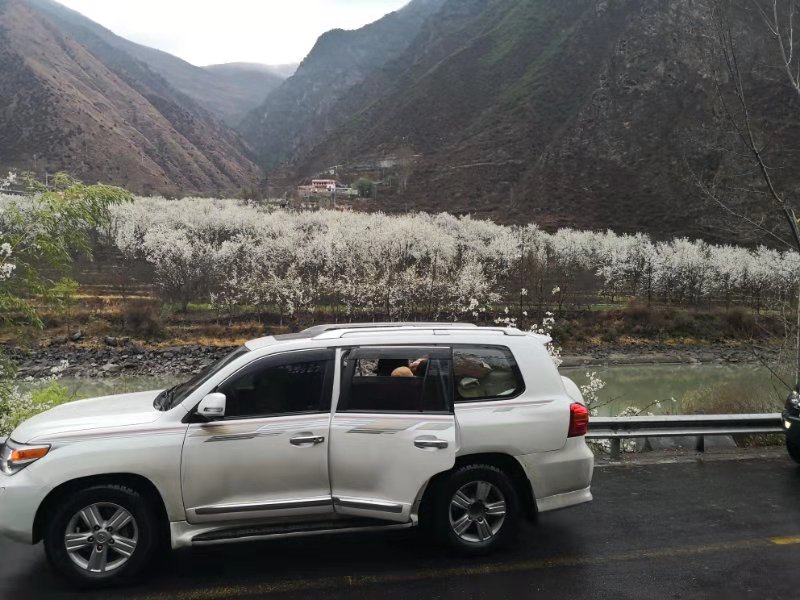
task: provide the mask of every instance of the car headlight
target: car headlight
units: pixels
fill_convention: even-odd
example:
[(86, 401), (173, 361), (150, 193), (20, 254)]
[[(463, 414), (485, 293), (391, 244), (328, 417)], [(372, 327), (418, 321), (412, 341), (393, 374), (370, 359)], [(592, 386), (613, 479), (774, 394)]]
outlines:
[(25, 467), (46, 455), (50, 449), (50, 445), (39, 445), (31, 446), (19, 444), (11, 440), (7, 440), (0, 449), (0, 470), (7, 475), (13, 475)]

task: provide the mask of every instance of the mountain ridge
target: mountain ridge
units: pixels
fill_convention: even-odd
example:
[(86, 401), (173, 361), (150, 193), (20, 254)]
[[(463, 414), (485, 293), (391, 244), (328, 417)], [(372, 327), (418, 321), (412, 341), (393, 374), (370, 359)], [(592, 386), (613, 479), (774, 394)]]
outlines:
[(328, 110), (346, 91), (356, 86), (371, 72), (397, 56), (412, 40), (423, 23), (440, 8), (445, 0), (413, 0), (408, 5), (356, 30), (333, 29), (321, 35), (310, 52), (300, 64), (295, 73), (270, 94), (262, 105), (252, 111), (238, 128), (247, 142), (253, 147), (262, 167), (268, 171), (294, 156), (322, 132), (332, 128), (328, 121)]
[(65, 170), (81, 178), (120, 184), (140, 193), (233, 192), (258, 181), (260, 173), (236, 135), (144, 63), (89, 32), (83, 32), (84, 44), (72, 37), (52, 14), (39, 12), (37, 1), (1, 0), (0, 9), (0, 164), (23, 169)]
[[(347, 90), (327, 112), (331, 130), (293, 160), (290, 169), (294, 180), (302, 180), (333, 165), (362, 165), (403, 152), (416, 156), (404, 190), (389, 185), (373, 208), (388, 211), (414, 209), (476, 215), (511, 222), (534, 221), (549, 228), (568, 226), (629, 232), (644, 230), (662, 236), (685, 235), (724, 240), (719, 207), (707, 204), (693, 173), (717, 163), (720, 177), (732, 183), (737, 169), (714, 149), (723, 145), (728, 126), (719, 113), (708, 53), (709, 32), (713, 32), (709, 2), (673, 0), (609, 1), (583, 0), (448, 0), (405, 50), (385, 66), (368, 74), (356, 89)], [(753, 79), (754, 93), (769, 93), (791, 105), (797, 102), (757, 67), (776, 59), (752, 14), (742, 11), (735, 13), (743, 61)], [(774, 131), (774, 146), (793, 147), (786, 126)], [(779, 175), (791, 165), (791, 156), (775, 156)], [(754, 214), (760, 215), (763, 207), (746, 199), (738, 199)]]
[[(175, 88), (231, 126), (238, 124), (246, 114), (265, 99), (285, 78), (272, 68), (266, 69), (247, 68), (237, 70), (232, 76), (229, 69), (216, 69), (196, 66), (167, 52), (128, 40), (77, 12), (52, 0), (26, 0), (33, 6), (54, 20), (80, 43), (96, 44), (94, 38), (145, 63), (155, 72), (161, 75)], [(239, 75), (244, 71), (249, 75), (243, 78)]]

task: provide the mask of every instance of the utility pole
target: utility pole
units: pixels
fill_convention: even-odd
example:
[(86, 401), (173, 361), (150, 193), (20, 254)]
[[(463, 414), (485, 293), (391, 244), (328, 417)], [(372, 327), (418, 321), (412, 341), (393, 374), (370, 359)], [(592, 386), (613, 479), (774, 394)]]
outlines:
[(337, 172), (337, 168), (335, 165), (333, 168), (333, 182), (334, 180), (332, 195), (332, 209), (336, 209), (336, 204)]

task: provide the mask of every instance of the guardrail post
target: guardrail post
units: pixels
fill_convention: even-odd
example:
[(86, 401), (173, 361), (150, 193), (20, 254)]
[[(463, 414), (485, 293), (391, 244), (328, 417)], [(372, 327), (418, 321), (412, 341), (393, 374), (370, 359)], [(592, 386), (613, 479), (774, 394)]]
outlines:
[(610, 456), (612, 460), (620, 460), (621, 456), (621, 438), (612, 438), (610, 441)]
[(701, 453), (704, 453), (705, 449), (705, 436), (701, 435), (697, 438), (696, 450)]

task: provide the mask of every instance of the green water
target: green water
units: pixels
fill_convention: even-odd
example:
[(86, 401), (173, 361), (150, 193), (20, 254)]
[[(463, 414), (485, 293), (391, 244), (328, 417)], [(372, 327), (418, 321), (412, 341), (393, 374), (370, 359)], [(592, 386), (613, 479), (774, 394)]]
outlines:
[[(599, 415), (615, 415), (630, 405), (657, 414), (681, 414), (703, 410), (697, 402), (704, 397), (703, 391), (710, 388), (717, 389), (722, 385), (730, 395), (731, 390), (741, 390), (743, 394), (759, 393), (774, 399), (773, 411), (779, 411), (782, 404), (780, 398), (785, 392), (773, 392), (773, 379), (765, 368), (753, 365), (726, 365), (704, 364), (700, 365), (628, 365), (601, 367), (574, 367), (561, 369), (562, 374), (572, 379), (579, 385), (587, 382), (587, 371), (593, 371), (607, 383), (599, 394), (600, 403), (605, 405), (599, 409)], [(60, 380), (77, 396), (82, 398), (164, 388), (184, 380), (189, 376), (125, 376), (110, 378), (79, 378), (65, 377)], [(660, 400), (660, 406), (653, 403)], [(750, 412), (743, 409), (736, 412)], [(705, 397), (710, 395), (706, 390)]]
[(161, 389), (168, 387), (189, 378), (188, 376), (126, 376), (103, 378), (87, 378), (65, 377), (60, 378), (59, 382), (67, 386), (76, 398), (85, 398), (133, 392)]
[[(785, 394), (766, 368), (756, 365), (733, 365), (697, 364), (693, 365), (626, 365), (603, 367), (574, 367), (561, 369), (561, 373), (581, 385), (588, 381), (587, 370), (595, 373), (607, 384), (598, 395), (603, 406), (598, 413), (603, 416), (614, 416), (627, 407), (631, 406), (657, 414), (684, 414), (704, 411), (708, 407), (700, 405), (716, 393), (728, 397), (735, 394), (763, 397), (765, 402), (774, 402), (770, 410), (779, 411)], [(747, 412), (744, 401), (742, 409), (730, 412)], [(661, 406), (653, 403), (658, 400)]]

